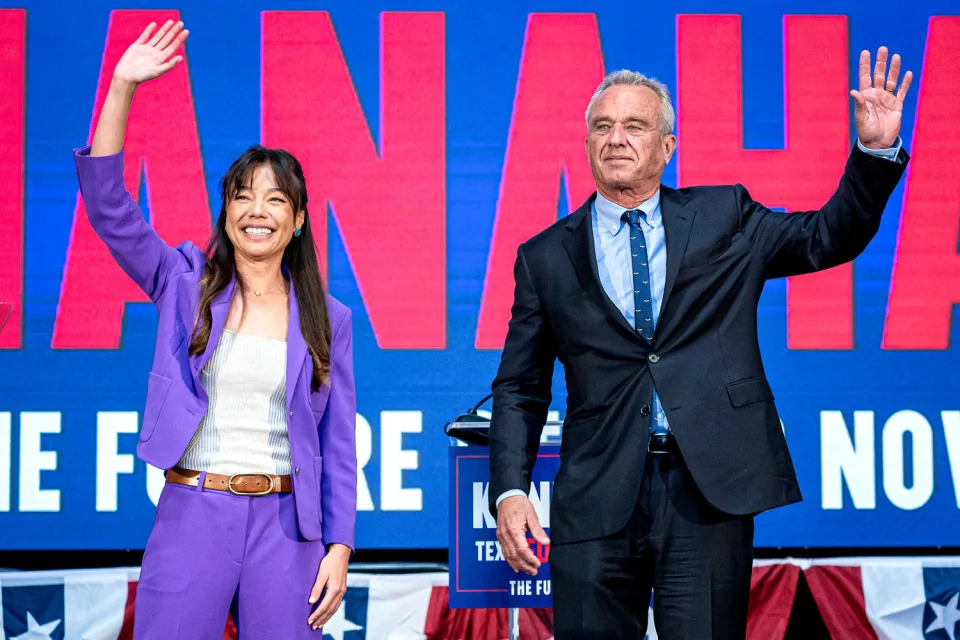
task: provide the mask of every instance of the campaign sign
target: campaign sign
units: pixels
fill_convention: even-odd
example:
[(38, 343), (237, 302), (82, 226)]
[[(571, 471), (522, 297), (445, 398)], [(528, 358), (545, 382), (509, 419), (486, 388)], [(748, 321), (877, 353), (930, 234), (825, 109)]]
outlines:
[[(549, 548), (539, 544), (528, 534), (527, 539), (531, 549), (543, 563), (536, 576), (515, 572), (505, 560), (496, 533), (496, 522), (488, 507), (489, 475), (489, 448), (471, 447), (450, 447), (450, 474), (451, 500), (449, 536), (449, 563), (450, 573), (449, 604), (450, 608), (543, 608), (552, 606), (550, 573), (548, 564)], [(550, 508), (554, 477), (560, 465), (559, 445), (541, 444), (532, 476), (529, 496), (536, 510), (541, 524), (549, 536), (550, 530)]]

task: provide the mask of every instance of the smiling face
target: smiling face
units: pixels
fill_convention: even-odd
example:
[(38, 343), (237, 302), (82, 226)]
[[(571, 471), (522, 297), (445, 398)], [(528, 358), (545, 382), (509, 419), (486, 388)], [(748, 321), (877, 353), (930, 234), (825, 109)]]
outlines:
[(637, 195), (655, 190), (659, 183), (665, 166), (676, 147), (676, 138), (671, 133), (661, 138), (660, 131), (662, 108), (660, 99), (656, 92), (646, 86), (614, 85), (601, 93), (590, 110), (586, 148), (593, 175), (599, 190), (605, 196), (617, 202), (617, 194), (632, 193)]
[(269, 164), (260, 164), (250, 170), (236, 190), (227, 200), (225, 226), (226, 232), (237, 253), (247, 260), (258, 261), (282, 256), (294, 233), (304, 222), (304, 211), (294, 212), (293, 199), (279, 187), (273, 170)]

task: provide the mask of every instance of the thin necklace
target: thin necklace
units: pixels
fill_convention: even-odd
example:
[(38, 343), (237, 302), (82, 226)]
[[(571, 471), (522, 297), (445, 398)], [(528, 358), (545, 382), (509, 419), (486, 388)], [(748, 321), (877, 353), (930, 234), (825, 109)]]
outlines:
[(275, 292), (272, 292), (264, 290), (265, 291), (254, 290), (254, 292), (255, 296), (259, 297), (264, 294), (267, 293), (281, 293), (285, 296), (288, 292), (285, 286), (282, 291), (278, 292), (274, 291)]

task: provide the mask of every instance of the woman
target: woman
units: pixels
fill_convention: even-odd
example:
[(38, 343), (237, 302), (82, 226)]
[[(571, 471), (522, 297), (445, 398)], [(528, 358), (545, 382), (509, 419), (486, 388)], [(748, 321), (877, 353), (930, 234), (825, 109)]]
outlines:
[(220, 638), (231, 606), (242, 638), (321, 637), (315, 631), (335, 613), (345, 592), (348, 561), (352, 551), (356, 508), (355, 397), (352, 363), (352, 335), (349, 309), (323, 293), (306, 206), (307, 196), (301, 165), (286, 151), (253, 147), (236, 160), (222, 181), (222, 208), (206, 254), (188, 242), (172, 249), (158, 237), (124, 187), (122, 147), (127, 117), (137, 85), (168, 72), (183, 58), (172, 55), (188, 36), (181, 23), (167, 22), (154, 36), (152, 23), (119, 60), (90, 147), (75, 152), (80, 187), (91, 223), (126, 273), (148, 294), (159, 310), (157, 342), (138, 448), (140, 458), (167, 471), (155, 523), (146, 547), (136, 601), (135, 638)]

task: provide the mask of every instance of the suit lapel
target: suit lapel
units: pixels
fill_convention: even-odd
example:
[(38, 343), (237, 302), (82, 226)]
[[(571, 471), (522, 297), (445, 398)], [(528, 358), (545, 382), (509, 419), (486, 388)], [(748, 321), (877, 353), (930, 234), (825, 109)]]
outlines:
[(581, 285), (597, 304), (624, 333), (639, 341), (644, 341), (629, 324), (623, 314), (606, 294), (600, 281), (596, 260), (591, 217), (592, 215), (591, 206), (596, 196), (596, 192), (588, 201), (570, 216), (566, 228), (569, 232), (562, 243), (569, 256)]
[(658, 323), (658, 329), (663, 323), (669, 298), (678, 274), (680, 265), (684, 256), (696, 211), (686, 206), (687, 196), (674, 189), (661, 185), (661, 210), (666, 242), (666, 258), (667, 262), (665, 283)]
[(224, 328), (227, 315), (236, 290), (236, 280), (232, 279), (230, 283), (212, 300), (210, 305), (212, 318), (209, 338), (204, 353), (190, 357), (191, 368), (197, 389), (203, 389), (200, 379), (200, 373), (210, 359), (218, 344)]
[(293, 396), (308, 353), (307, 345), (303, 337), (299, 316), (299, 307), (292, 278), (286, 268), (283, 268), (289, 279), (289, 306), (287, 340), (286, 398), (288, 410), (292, 405)]

